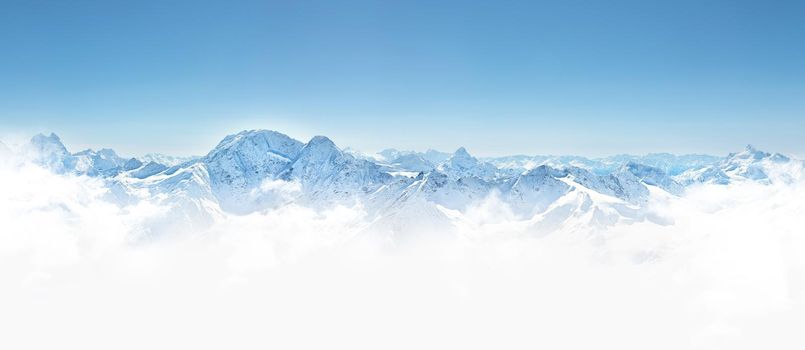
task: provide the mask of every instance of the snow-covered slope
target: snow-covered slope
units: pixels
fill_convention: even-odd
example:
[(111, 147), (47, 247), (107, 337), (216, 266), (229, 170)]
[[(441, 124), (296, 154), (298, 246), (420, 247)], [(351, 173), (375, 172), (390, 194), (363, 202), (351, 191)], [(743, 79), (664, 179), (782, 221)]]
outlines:
[(410, 155), (418, 156), (432, 164), (439, 164), (445, 161), (453, 155), (453, 154), (430, 149), (424, 152), (406, 151), (402, 151), (391, 148), (389, 149), (385, 149), (379, 152), (374, 158), (382, 162), (391, 162), (400, 157)]
[(140, 166), (130, 170), (128, 176), (135, 178), (142, 179), (146, 178), (164, 171), (168, 169), (167, 166), (152, 161), (145, 164), (140, 163)]
[(485, 198), (494, 187), (494, 185), (476, 177), (468, 177), (455, 179), (443, 173), (435, 171), (436, 172), (422, 173), (416, 177), (413, 182), (399, 193), (398, 197), (398, 201), (423, 200), (437, 204), (450, 209), (458, 210), (462, 210), (475, 201)]
[(72, 154), (67, 150), (59, 137), (52, 132), (51, 135), (37, 134), (22, 148), (23, 156), (44, 167), (58, 173), (67, 173), (79, 175), (98, 176), (114, 176), (124, 170), (129, 160), (119, 157), (112, 149), (103, 149), (96, 151), (90, 149)]
[(308, 201), (319, 200), (328, 202), (354, 199), (373, 192), (381, 187), (393, 177), (387, 173), (382, 171), (377, 164), (362, 159), (358, 159), (340, 150), (329, 138), (322, 136), (315, 136), (302, 148), (294, 159), (278, 177), (283, 180), (299, 183), (302, 187), (304, 199)]
[(57, 173), (65, 173), (71, 171), (74, 167), (75, 161), (61, 141), (61, 140), (55, 133), (51, 133), (48, 137), (43, 134), (38, 134), (32, 137), (28, 144), (24, 147), (23, 151), (24, 155), (36, 163)]
[(201, 157), (195, 156), (189, 156), (185, 157), (181, 156), (175, 156), (167, 155), (159, 153), (149, 153), (138, 158), (141, 162), (146, 163), (152, 162), (170, 167), (198, 159)]
[(112, 149), (103, 149), (96, 151), (88, 149), (71, 155), (74, 160), (73, 169), (76, 173), (92, 176), (112, 176), (116, 175), (122, 171), (132, 169), (124, 169), (125, 165), (133, 166), (136, 162), (128, 163), (129, 160), (119, 157)]
[[(250, 130), (227, 136), (204, 157), (168, 164), (120, 157), (111, 149), (89, 150), (71, 154), (55, 134), (34, 136), (22, 151), (28, 159), (57, 173), (102, 177), (110, 189), (110, 196), (122, 202), (146, 199), (169, 208), (170, 214), (202, 226), (219, 216), (227, 214), (246, 214), (292, 203), (321, 208), (339, 204), (360, 205), (373, 222), (364, 232), (381, 231), (393, 236), (405, 230), (423, 231), (425, 226), (448, 232), (465, 221), (464, 214), (491, 198), (497, 198), (497, 204), (518, 217), (524, 225), (541, 232), (559, 228), (577, 230), (656, 219), (646, 208), (655, 198), (674, 198), (685, 194), (687, 185), (698, 183), (727, 183), (735, 181), (788, 182), (802, 178), (804, 162), (781, 155), (758, 151), (750, 146), (713, 164), (714, 157), (655, 154), (641, 157), (619, 156), (591, 160), (581, 157), (510, 156), (483, 161), (470, 155), (463, 147), (449, 155), (434, 151), (424, 153), (384, 150), (374, 157), (343, 150), (327, 137), (317, 136), (305, 143), (275, 131)], [(683, 174), (672, 176), (679, 169), (687, 169)]]
[(547, 209), (553, 202), (571, 190), (570, 186), (557, 179), (566, 175), (566, 174), (550, 167), (543, 165), (526, 171), (520, 175), (506, 188), (504, 197), (507, 201), (518, 214), (526, 216), (532, 216)]
[(672, 176), (677, 175), (692, 169), (698, 169), (712, 165), (722, 160), (723, 158), (709, 155), (695, 154), (677, 155), (666, 153), (651, 153), (643, 156), (625, 155), (619, 155), (597, 159), (595, 160), (601, 164), (598, 168), (604, 171), (619, 169), (623, 164), (632, 163), (649, 166), (660, 170), (664, 173)]
[(435, 165), (420, 155), (416, 154), (409, 154), (405, 155), (402, 155), (391, 161), (390, 164), (393, 169), (397, 169), (399, 171), (424, 172), (428, 172), (433, 170), (437, 167)]
[(278, 132), (265, 130), (250, 130), (227, 136), (211, 151), (197, 162), (206, 166), (209, 175), (211, 188), (221, 202), (221, 206), (226, 209), (237, 212), (245, 212), (252, 211), (255, 199), (252, 194), (265, 181), (274, 179), (296, 159), (304, 145), (300, 142)]
[(737, 181), (755, 181), (765, 183), (781, 182), (787, 183), (802, 177), (803, 167), (803, 161), (795, 160), (781, 154), (760, 151), (748, 144), (742, 152), (729, 154), (725, 159), (718, 163), (701, 169), (691, 170), (681, 174), (676, 179), (681, 183), (687, 185), (697, 183), (726, 184)]
[(126, 191), (127, 195), (136, 199), (153, 201), (156, 205), (165, 206), (168, 210), (163, 217), (164, 223), (155, 223), (152, 227), (162, 231), (153, 233), (170, 232), (178, 225), (193, 229), (202, 229), (213, 223), (216, 218), (220, 218), (224, 212), (218, 199), (213, 192), (207, 167), (202, 163), (195, 163), (187, 167), (182, 168), (170, 173), (162, 172), (144, 178), (130, 177), (119, 177), (114, 181), (114, 185)]
[(629, 161), (628, 163), (624, 164), (620, 171), (621, 172), (627, 172), (633, 175), (643, 183), (648, 185), (652, 185), (662, 189), (671, 194), (679, 196), (684, 192), (684, 187), (676, 181), (664, 171), (658, 168)]
[(706, 155), (676, 155), (665, 153), (653, 153), (641, 156), (629, 155), (619, 155), (601, 158), (588, 158), (577, 156), (531, 156), (523, 155), (483, 158), (483, 160), (491, 163), (499, 168), (519, 172), (531, 169), (541, 165), (546, 165), (557, 168), (572, 167), (579, 167), (600, 175), (606, 175), (617, 171), (625, 164), (630, 162), (649, 166), (660, 169), (665, 173), (674, 176), (692, 169), (699, 169), (718, 163), (723, 158)]
[(491, 180), (498, 176), (498, 169), (492, 164), (480, 161), (468, 153), (463, 146), (453, 153), (451, 157), (438, 165), (437, 169), (443, 173), (454, 179), (458, 179), (466, 177), (474, 177), (486, 180)]

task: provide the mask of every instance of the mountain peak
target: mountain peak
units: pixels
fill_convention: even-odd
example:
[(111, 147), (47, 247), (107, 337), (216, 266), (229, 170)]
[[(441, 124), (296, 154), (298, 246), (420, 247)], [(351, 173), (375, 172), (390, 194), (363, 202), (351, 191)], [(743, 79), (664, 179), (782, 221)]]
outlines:
[(297, 160), (301, 159), (314, 160), (319, 160), (331, 157), (352, 156), (344, 153), (338, 148), (332, 140), (324, 136), (315, 136), (307, 142), (299, 153)]
[(538, 166), (524, 172), (521, 176), (526, 176), (543, 177), (548, 176), (556, 171), (555, 170), (555, 169), (547, 165), (542, 165)]
[(286, 135), (276, 131), (263, 129), (255, 129), (253, 130), (244, 130), (237, 133), (228, 135), (215, 147), (216, 149), (230, 146), (231, 144), (242, 142), (246, 140), (263, 139), (286, 138), (290, 139), (290, 137)]
[(325, 136), (317, 135), (312, 138), (308, 143), (308, 145), (315, 146), (317, 146), (336, 147), (336, 146), (332, 140)]
[(770, 154), (763, 151), (758, 151), (753, 145), (749, 144), (745, 147), (744, 151), (733, 155), (734, 156), (730, 158), (741, 159), (749, 159), (760, 160), (770, 156)]
[(116, 152), (112, 149), (108, 148), (102, 148), (97, 151), (97, 153), (106, 156), (113, 156), (117, 157), (118, 156)]
[(333, 141), (328, 138), (324, 136), (315, 136), (310, 139), (300, 152), (300, 158), (304, 154), (319, 154), (320, 156), (326, 154), (346, 154), (342, 152), (340, 148), (337, 147)]
[(630, 173), (642, 181), (648, 184), (657, 186), (664, 189), (669, 192), (675, 194), (679, 194), (682, 190), (680, 185), (671, 178), (661, 169), (632, 161), (628, 161), (621, 168), (616, 174)]
[(471, 157), (471, 156), (463, 146), (459, 148), (454, 152), (454, 156), (465, 158), (467, 158)]
[(294, 158), (304, 145), (301, 142), (281, 133), (270, 130), (247, 130), (227, 136), (208, 154), (207, 158), (211, 158), (215, 157), (219, 154), (229, 153), (234, 152), (240, 154), (256, 155), (268, 152), (290, 159)]
[(661, 174), (665, 177), (665, 172), (658, 168), (630, 160), (623, 164), (619, 170), (619, 172), (629, 172), (639, 177), (643, 174), (649, 173), (656, 174)]
[(464, 147), (460, 147), (460, 148), (456, 150), (451, 157), (444, 162), (450, 167), (457, 169), (466, 169), (475, 167), (478, 163), (478, 160), (469, 154)]
[(55, 133), (51, 133), (48, 137), (41, 133), (39, 133), (32, 137), (29, 143), (36, 148), (35, 149), (41, 152), (52, 153), (67, 154), (68, 152), (66, 148), (59, 138)]
[(123, 170), (128, 171), (133, 170), (139, 168), (143, 166), (143, 162), (135, 158), (130, 158), (123, 166)]
[(54, 133), (49, 133), (51, 134), (47, 136), (41, 133), (38, 133), (32, 137), (31, 142), (40, 144), (45, 143), (61, 143), (59, 136)]

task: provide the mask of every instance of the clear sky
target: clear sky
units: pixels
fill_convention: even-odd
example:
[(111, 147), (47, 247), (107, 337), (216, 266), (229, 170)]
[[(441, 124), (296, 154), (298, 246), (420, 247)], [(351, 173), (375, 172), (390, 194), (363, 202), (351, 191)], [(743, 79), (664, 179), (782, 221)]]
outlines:
[(805, 155), (805, 1), (680, 0), (442, 1), (169, 1), (0, 0), (0, 137), (54, 131), (73, 149), (110, 146), (125, 156), (157, 151), (182, 155), (205, 153), (225, 135), (242, 129), (269, 128), (303, 140), (317, 134), (329, 135), (337, 144), (370, 151), (386, 148), (452, 150), (462, 145), (477, 155), (569, 153), (592, 156), (616, 153), (644, 153), (653, 151), (727, 153), (751, 143), (765, 150)]

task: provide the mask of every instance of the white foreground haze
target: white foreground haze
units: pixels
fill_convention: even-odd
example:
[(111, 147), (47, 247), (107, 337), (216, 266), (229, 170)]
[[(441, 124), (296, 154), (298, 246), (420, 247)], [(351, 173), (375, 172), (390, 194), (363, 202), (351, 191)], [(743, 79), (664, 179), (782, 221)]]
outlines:
[(479, 161), (462, 148), (454, 153), (389, 152), (366, 157), (341, 150), (325, 137), (299, 142), (276, 132), (252, 131), (229, 136), (206, 156), (182, 160), (156, 155), (131, 160), (103, 151), (67, 152), (56, 136), (39, 135), (17, 149), (0, 148), (0, 330), (0, 349), (78, 348), (85, 349), (264, 349), (269, 348), (480, 349), (802, 349), (805, 345), (800, 328), (805, 322), (805, 195), (802, 161), (750, 148), (725, 157), (653, 155), (592, 160), (576, 157), (509, 157)]

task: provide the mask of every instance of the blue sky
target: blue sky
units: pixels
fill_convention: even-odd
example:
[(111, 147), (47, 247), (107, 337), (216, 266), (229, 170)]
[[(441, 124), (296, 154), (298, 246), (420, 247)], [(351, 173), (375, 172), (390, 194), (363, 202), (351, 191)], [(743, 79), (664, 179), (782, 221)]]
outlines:
[(479, 156), (518, 153), (596, 155), (661, 151), (724, 154), (752, 143), (763, 149), (803, 155), (805, 147), (805, 2), (799, 1), (516, 1), (35, 1), (7, 0), (0, 2), (0, 137), (55, 131), (71, 149), (108, 146), (127, 156), (156, 151), (178, 154), (204, 154), (226, 134), (244, 129), (265, 128), (278, 130), (303, 140), (317, 134), (327, 135), (341, 145), (371, 151), (387, 148), (452, 150), (462, 145)]

